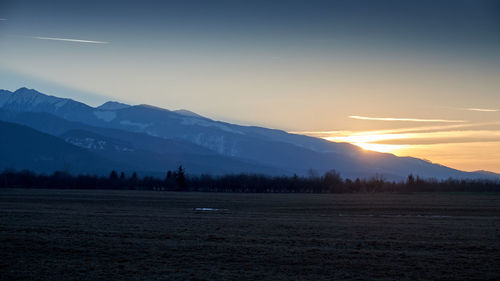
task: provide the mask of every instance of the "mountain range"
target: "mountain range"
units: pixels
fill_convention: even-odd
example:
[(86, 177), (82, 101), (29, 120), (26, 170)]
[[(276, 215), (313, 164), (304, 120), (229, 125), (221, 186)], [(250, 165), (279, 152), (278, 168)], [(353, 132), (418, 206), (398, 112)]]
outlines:
[(0, 90), (0, 141), (0, 169), (28, 169), (40, 172), (63, 170), (73, 173), (89, 173), (104, 174), (113, 169), (128, 172), (134, 171), (144, 175), (163, 175), (165, 171), (183, 165), (190, 174), (209, 174), (254, 173), (272, 175), (308, 175), (312, 173), (320, 174), (333, 169), (348, 178), (368, 178), (377, 175), (392, 180), (402, 180), (410, 173), (426, 178), (444, 179), (449, 178), (498, 178), (498, 174), (483, 172), (465, 172), (411, 157), (398, 157), (391, 154), (368, 151), (347, 143), (336, 143), (317, 138), (254, 126), (244, 126), (212, 120), (187, 110), (173, 111), (148, 105), (131, 105), (115, 102), (107, 102), (95, 108), (74, 100), (47, 95), (32, 89), (21, 88), (15, 91)]

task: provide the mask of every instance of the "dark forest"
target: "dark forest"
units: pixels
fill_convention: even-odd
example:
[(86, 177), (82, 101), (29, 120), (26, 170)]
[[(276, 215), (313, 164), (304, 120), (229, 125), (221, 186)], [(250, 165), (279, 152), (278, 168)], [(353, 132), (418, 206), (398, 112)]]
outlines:
[(127, 175), (123, 172), (111, 171), (108, 177), (92, 175), (74, 175), (60, 170), (51, 174), (39, 174), (29, 171), (22, 171), (6, 170), (0, 173), (0, 188), (35, 188), (58, 189), (105, 189), (130, 190), (181, 191), (216, 192), (276, 193), (347, 193), (370, 192), (500, 192), (500, 181), (484, 180), (449, 179), (445, 180), (425, 179), (410, 174), (405, 181), (389, 181), (378, 175), (368, 179), (343, 179), (340, 174), (333, 170), (321, 176), (313, 175), (307, 177), (291, 176), (282, 176), (276, 177), (254, 174), (233, 174), (220, 176), (204, 175), (199, 176), (187, 174), (181, 165), (174, 171), (167, 171), (164, 178), (157, 178), (149, 176), (140, 177), (135, 173)]

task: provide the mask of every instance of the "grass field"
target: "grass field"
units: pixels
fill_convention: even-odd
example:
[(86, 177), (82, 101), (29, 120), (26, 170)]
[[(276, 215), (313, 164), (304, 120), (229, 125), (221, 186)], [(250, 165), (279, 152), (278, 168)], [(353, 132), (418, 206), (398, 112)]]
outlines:
[[(238, 194), (161, 192), (0, 189), (0, 280), (293, 280), (337, 280), (341, 279), (376, 280), (500, 280), (500, 194), (391, 194), (387, 193), (365, 194)], [(219, 210), (196, 210), (196, 208), (214, 208)]]

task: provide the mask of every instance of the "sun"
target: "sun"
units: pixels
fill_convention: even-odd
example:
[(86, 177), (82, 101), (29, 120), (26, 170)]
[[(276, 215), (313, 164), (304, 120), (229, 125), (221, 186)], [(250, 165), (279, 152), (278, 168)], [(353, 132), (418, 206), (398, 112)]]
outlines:
[(411, 146), (409, 145), (395, 145), (385, 144), (371, 143), (368, 142), (364, 143), (351, 143), (354, 145), (361, 147), (362, 149), (379, 152), (386, 153), (391, 153), (395, 154), (397, 151), (408, 148)]
[(383, 144), (377, 143), (385, 140), (404, 139), (410, 136), (407, 134), (389, 134), (382, 132), (360, 132), (358, 133), (352, 133), (340, 136), (333, 136), (325, 137), (326, 140), (337, 142), (347, 142), (360, 147), (366, 150), (381, 152), (386, 153), (393, 153), (401, 149), (409, 148), (409, 145), (403, 145)]

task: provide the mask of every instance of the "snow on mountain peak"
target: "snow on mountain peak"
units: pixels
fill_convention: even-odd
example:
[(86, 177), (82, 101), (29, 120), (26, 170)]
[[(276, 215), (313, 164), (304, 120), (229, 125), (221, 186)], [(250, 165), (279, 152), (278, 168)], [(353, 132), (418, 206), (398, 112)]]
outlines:
[(9, 94), (7, 98), (5, 99), (4, 104), (28, 104), (32, 107), (41, 104), (54, 104), (66, 100), (66, 99), (46, 95), (39, 92), (33, 89), (29, 89), (24, 87), (19, 89)]
[(69, 112), (77, 108), (84, 108), (89, 106), (82, 103), (66, 98), (61, 98), (41, 93), (33, 89), (22, 87), (13, 92), (2, 90), (0, 97), (0, 107), (12, 111), (23, 112), (21, 111), (48, 112), (52, 113), (56, 111), (63, 110)]

